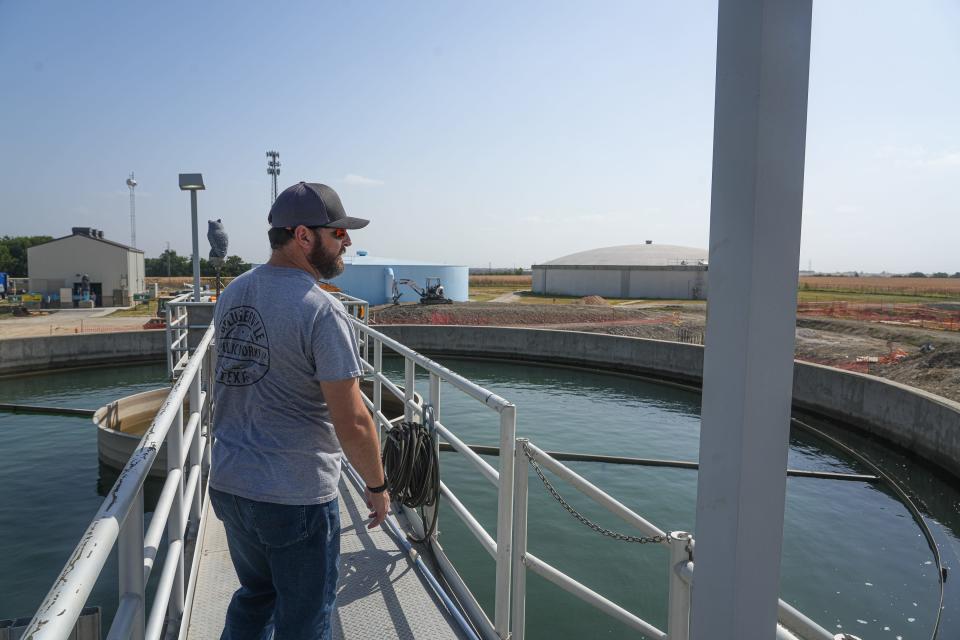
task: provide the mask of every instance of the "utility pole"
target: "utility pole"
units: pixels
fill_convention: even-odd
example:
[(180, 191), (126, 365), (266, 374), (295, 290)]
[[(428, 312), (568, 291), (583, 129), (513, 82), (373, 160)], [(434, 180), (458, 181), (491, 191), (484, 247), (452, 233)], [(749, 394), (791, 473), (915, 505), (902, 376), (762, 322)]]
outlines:
[(167, 273), (168, 279), (171, 275), (171, 263), (170, 244), (168, 240), (166, 243)]
[(267, 173), (272, 177), (271, 206), (276, 199), (278, 194), (278, 178), (280, 171), (279, 153), (276, 150), (266, 151), (266, 156), (268, 160), (267, 165)]
[(136, 237), (135, 214), (135, 188), (138, 184), (134, 177), (134, 173), (132, 171), (126, 181), (130, 194), (130, 214), (131, 236), (131, 247), (136, 248)]

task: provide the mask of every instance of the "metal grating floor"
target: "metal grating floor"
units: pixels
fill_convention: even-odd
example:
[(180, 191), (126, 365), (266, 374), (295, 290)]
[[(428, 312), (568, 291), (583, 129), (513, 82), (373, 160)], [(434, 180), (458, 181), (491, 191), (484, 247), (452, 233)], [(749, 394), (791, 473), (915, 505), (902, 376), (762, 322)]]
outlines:
[[(336, 613), (333, 622), (333, 637), (338, 640), (371, 639), (458, 639), (464, 637), (439, 600), (392, 537), (382, 527), (370, 532), (365, 527), (366, 506), (363, 497), (345, 477), (340, 477), (341, 555)], [(215, 640), (220, 637), (226, 609), (232, 594), (239, 586), (229, 555), (223, 526), (208, 505), (206, 527), (201, 545), (196, 593), (186, 638), (194, 640)]]

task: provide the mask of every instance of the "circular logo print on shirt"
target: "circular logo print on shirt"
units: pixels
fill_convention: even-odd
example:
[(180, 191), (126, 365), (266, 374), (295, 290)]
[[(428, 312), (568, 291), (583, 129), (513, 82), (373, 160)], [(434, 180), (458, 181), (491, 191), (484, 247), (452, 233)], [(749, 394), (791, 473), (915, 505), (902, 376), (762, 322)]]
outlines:
[(238, 306), (232, 308), (225, 313), (218, 328), (217, 337), (217, 381), (228, 386), (245, 386), (253, 384), (260, 380), (269, 371), (269, 346), (263, 320), (255, 308), (247, 306)]

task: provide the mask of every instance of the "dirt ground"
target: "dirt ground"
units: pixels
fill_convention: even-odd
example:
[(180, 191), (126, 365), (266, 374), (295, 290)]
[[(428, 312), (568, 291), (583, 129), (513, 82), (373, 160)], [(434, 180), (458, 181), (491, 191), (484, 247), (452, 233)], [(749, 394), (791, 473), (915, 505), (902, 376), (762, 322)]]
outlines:
[[(798, 319), (796, 334), (796, 355), (798, 359), (876, 375), (919, 388), (960, 402), (960, 332), (941, 331), (850, 320), (804, 317)], [(490, 302), (486, 303), (456, 303), (448, 305), (421, 305), (416, 303), (375, 308), (371, 315), (374, 324), (451, 324), (536, 327), (605, 333), (628, 336), (699, 343), (704, 339), (705, 305), (626, 306), (594, 305), (543, 305)]]
[(25, 317), (17, 317), (7, 314), (0, 316), (0, 339), (61, 335), (85, 333), (97, 333), (141, 330), (148, 317), (108, 317), (114, 308), (82, 310), (35, 311)]

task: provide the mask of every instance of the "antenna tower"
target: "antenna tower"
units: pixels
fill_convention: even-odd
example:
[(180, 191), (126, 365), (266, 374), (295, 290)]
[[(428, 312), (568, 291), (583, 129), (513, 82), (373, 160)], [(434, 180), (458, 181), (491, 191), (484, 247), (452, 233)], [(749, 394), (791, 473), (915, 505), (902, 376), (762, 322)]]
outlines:
[(136, 248), (136, 236), (135, 213), (135, 189), (138, 184), (136, 180), (133, 172), (131, 172), (126, 182), (130, 192), (130, 215), (131, 237), (131, 241), (130, 246)]
[(276, 200), (278, 193), (278, 178), (280, 171), (279, 152), (271, 150), (266, 152), (266, 156), (268, 160), (267, 165), (267, 173), (271, 176), (272, 180), (271, 204)]

